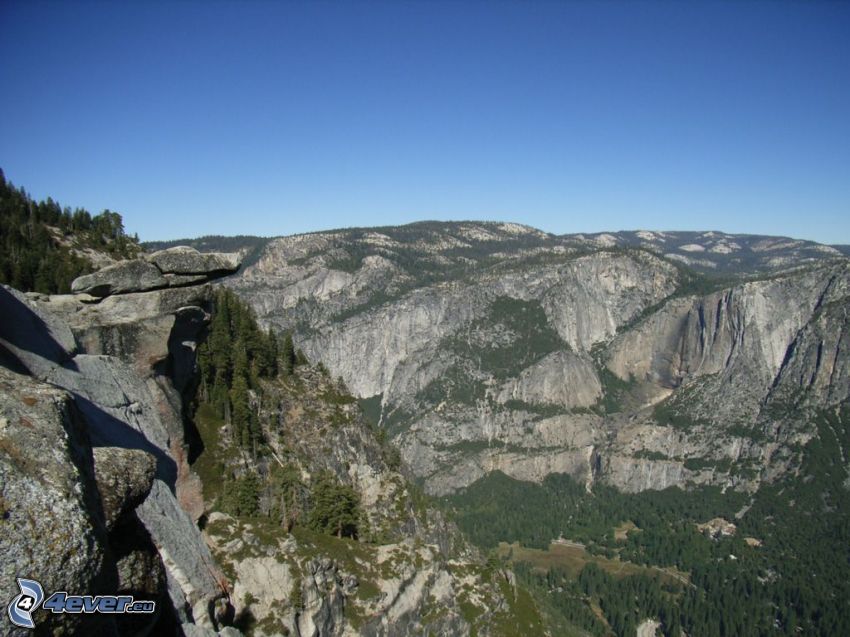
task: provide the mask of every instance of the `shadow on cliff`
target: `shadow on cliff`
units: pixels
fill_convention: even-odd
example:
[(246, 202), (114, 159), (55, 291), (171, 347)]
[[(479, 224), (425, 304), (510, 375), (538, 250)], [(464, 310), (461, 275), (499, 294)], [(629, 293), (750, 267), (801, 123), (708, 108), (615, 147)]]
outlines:
[(30, 371), (23, 363), (18, 356), (6, 347), (4, 343), (0, 340), (0, 366), (22, 375), (30, 376), (31, 375)]
[(175, 461), (164, 451), (149, 441), (143, 434), (126, 423), (106, 412), (97, 404), (75, 392), (72, 392), (77, 406), (83, 414), (89, 426), (89, 436), (93, 447), (118, 447), (141, 450), (149, 453), (156, 458), (156, 477), (164, 482), (174, 494), (177, 474), (177, 467)]
[[(65, 366), (71, 369), (77, 369), (72, 356), (53, 336), (49, 327), (43, 319), (5, 287), (0, 285), (0, 338), (6, 342), (4, 358), (10, 358), (12, 348)], [(17, 362), (21, 364), (21, 356), (16, 355)], [(30, 367), (24, 364), (25, 369)]]

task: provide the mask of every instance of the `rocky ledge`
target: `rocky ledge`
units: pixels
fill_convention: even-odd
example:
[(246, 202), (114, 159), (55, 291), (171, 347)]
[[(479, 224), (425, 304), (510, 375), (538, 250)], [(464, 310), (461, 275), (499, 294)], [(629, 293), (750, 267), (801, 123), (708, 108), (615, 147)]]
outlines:
[(72, 291), (76, 293), (84, 293), (100, 298), (113, 295), (156, 290), (166, 288), (196, 285), (236, 272), (240, 264), (239, 254), (221, 253), (209, 253), (203, 254), (192, 248), (184, 246), (177, 246), (168, 249), (152, 253), (141, 258), (120, 262), (106, 267), (94, 273), (78, 277), (72, 284)]
[(73, 295), (24, 294), (5, 286), (0, 287), (0, 471), (0, 599), (11, 599), (17, 592), (15, 577), (35, 577), (48, 589), (78, 594), (132, 594), (138, 599), (157, 601), (157, 614), (129, 616), (37, 614), (37, 629), (45, 633), (110, 635), (178, 633), (210, 634), (223, 629), (222, 620), (228, 614), (229, 600), (224, 580), (195, 522), (202, 509), (199, 481), (188, 467), (182, 404), (193, 386), (196, 347), (205, 334), (213, 288), (206, 283), (236, 270), (240, 262), (231, 254), (202, 255), (189, 248), (174, 248), (110, 266), (75, 280)]

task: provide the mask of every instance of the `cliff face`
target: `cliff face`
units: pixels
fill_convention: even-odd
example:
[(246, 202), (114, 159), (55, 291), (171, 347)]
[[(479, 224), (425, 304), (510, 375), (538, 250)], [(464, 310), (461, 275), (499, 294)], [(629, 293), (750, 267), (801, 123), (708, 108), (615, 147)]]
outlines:
[[(705, 378), (699, 390), (711, 404), (700, 415), (704, 418), (753, 420), (770, 389), (779, 382), (778, 376), (794, 357), (798, 335), (819, 313), (823, 323), (822, 306), (840, 302), (847, 297), (847, 266), (843, 265), (814, 269), (741, 285), (706, 296), (678, 299), (667, 304), (642, 324), (615, 340), (608, 352), (607, 367), (621, 379), (652, 383), (660, 389), (676, 389), (683, 383)], [(840, 336), (841, 324), (830, 325), (829, 332)], [(724, 384), (733, 386), (736, 390), (719, 389)]]
[[(297, 344), (370, 403), (415, 473), (433, 495), (451, 492), (496, 469), (520, 479), (540, 480), (551, 472), (567, 472), (589, 485), (600, 479), (628, 491), (708, 483), (749, 490), (795, 465), (795, 447), (813, 434), (806, 414), (846, 401), (848, 264), (833, 248), (788, 240), (703, 233), (648, 233), (555, 237), (512, 224), (461, 223), (343, 231), (277, 239), (268, 243), (256, 263), (226, 284), (251, 303), (264, 323), (295, 332)], [(677, 265), (700, 257), (703, 271), (724, 271), (726, 279), (702, 279)]]
[[(104, 634), (146, 632), (157, 622), (216, 628), (228, 605), (220, 574), (193, 518), (193, 500), (197, 500), (197, 481), (186, 465), (182, 399), (194, 373), (194, 347), (203, 335), (211, 289), (202, 283), (239, 267), (229, 256), (200, 255), (189, 250), (171, 250), (149, 259), (118, 264), (96, 274), (99, 295), (46, 296), (20, 293), (4, 286), (0, 292), (3, 320), (0, 330), (0, 360), (7, 369), (2, 376), (4, 439), (2, 454), (5, 551), (0, 558), (3, 598), (12, 598), (15, 576), (40, 578), (45, 587), (80, 594), (131, 591), (138, 598), (157, 600), (158, 615), (133, 621), (101, 615), (38, 615), (55, 630), (96, 630)], [(135, 278), (134, 271), (151, 266), (166, 277), (173, 265), (157, 266), (155, 257), (192, 263), (192, 280), (155, 281)]]

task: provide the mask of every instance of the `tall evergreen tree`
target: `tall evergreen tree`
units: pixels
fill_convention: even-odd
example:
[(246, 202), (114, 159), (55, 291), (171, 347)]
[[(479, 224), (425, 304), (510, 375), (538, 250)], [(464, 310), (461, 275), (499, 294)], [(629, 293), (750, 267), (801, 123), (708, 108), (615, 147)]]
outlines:
[(292, 334), (287, 332), (284, 338), (281, 355), (282, 371), (285, 376), (290, 376), (294, 373), (294, 369), (296, 364), (296, 354)]

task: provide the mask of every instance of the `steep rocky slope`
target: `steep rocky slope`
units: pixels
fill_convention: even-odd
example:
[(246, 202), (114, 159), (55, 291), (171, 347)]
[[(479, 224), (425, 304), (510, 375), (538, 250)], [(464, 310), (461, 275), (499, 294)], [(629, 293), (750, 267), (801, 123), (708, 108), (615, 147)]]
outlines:
[[(795, 465), (795, 448), (813, 435), (805, 410), (832, 407), (847, 399), (846, 318), (849, 263), (832, 248), (801, 242), (706, 233), (618, 233), (610, 235), (556, 237), (519, 225), (474, 223), (444, 224), (429, 223), (395, 228), (349, 230), (274, 239), (267, 244), (255, 263), (225, 283), (253, 305), (261, 321), (282, 330), (294, 330), (299, 347), (345, 381), (401, 448), (404, 458), (431, 494), (446, 494), (498, 468), (514, 478), (539, 480), (551, 473), (567, 472), (589, 485), (600, 479), (627, 491), (711, 483), (748, 490)], [(715, 265), (700, 268), (725, 272), (724, 278), (705, 278), (658, 249), (663, 245), (685, 253), (714, 255)]]
[[(257, 511), (251, 516), (226, 514), (228, 488), (206, 488), (209, 515), (203, 532), (230, 581), (237, 626), (251, 626), (254, 634), (339, 635), (508, 635), (546, 632), (527, 592), (516, 587), (511, 571), (487, 564), (440, 512), (430, 508), (402, 474), (393, 450), (376, 439), (376, 432), (363, 421), (355, 400), (324, 372), (301, 364), (292, 376), (264, 384), (259, 415), (268, 449), (256, 456), (229, 441), (229, 427), (205, 407), (197, 415), (205, 447), (195, 465), (203, 475), (238, 475), (237, 484), (255, 476), (260, 488), (252, 503)], [(337, 537), (316, 528), (316, 514), (330, 484), (335, 508), (347, 494), (354, 497), (360, 515), (344, 533), (358, 537)]]
[[(102, 300), (86, 294), (62, 296), (25, 295), (6, 287), (0, 289), (3, 322), (0, 326), (0, 362), (10, 371), (3, 371), (3, 515), (2, 588), (4, 598), (11, 599), (16, 576), (35, 577), (50, 590), (68, 590), (78, 594), (130, 591), (138, 598), (157, 601), (158, 614), (129, 621), (96, 615), (40, 615), (41, 631), (96, 631), (103, 634), (146, 632), (157, 622), (158, 631), (182, 624), (214, 629), (226, 611), (227, 600), (220, 573), (191, 515), (199, 484), (186, 463), (182, 403), (194, 370), (194, 348), (204, 332), (211, 287), (199, 284), (236, 269), (239, 264), (227, 255), (200, 255), (194, 251), (177, 249), (143, 260), (110, 266), (109, 278), (124, 292)], [(154, 287), (133, 277), (137, 268), (155, 264), (158, 257), (177, 260), (194, 270), (193, 286), (183, 287), (185, 280)]]

